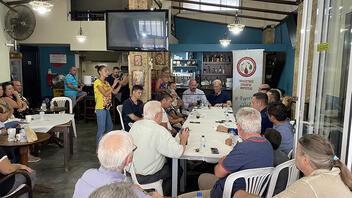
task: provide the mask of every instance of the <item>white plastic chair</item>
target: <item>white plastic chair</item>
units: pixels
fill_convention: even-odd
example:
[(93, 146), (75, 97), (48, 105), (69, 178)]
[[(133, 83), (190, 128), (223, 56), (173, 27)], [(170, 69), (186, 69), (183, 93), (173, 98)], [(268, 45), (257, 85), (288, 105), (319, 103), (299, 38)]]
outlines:
[(269, 167), (267, 168), (249, 169), (233, 173), (227, 177), (224, 188), (223, 196), (221, 197), (226, 198), (231, 198), (231, 194), (233, 187), (234, 182), (238, 179), (242, 178), (245, 180), (246, 188), (246, 192), (260, 196), (262, 196), (262, 195), (266, 189), (266, 187), (269, 182), (271, 176), (274, 169), (273, 167)]
[(270, 181), (268, 191), (266, 197), (267, 198), (271, 198), (273, 195), (275, 189), (279, 174), (283, 169), (288, 168), (288, 176), (286, 186), (286, 188), (298, 179), (299, 174), (299, 170), (296, 168), (295, 159), (293, 159), (279, 165), (275, 167)]
[[(73, 114), (73, 109), (72, 100), (68, 97), (54, 97), (51, 101), (50, 106), (53, 107), (54, 107), (54, 102), (56, 102), (57, 106), (60, 107), (65, 107), (67, 100), (69, 103), (69, 113), (72, 114)], [(75, 120), (73, 117), (72, 122), (72, 124), (74, 135), (77, 139), (77, 134), (76, 129)]]
[(293, 157), (293, 149), (291, 149), (288, 154), (287, 156), (289, 157), (287, 158), (291, 160)]
[(123, 105), (118, 105), (116, 108), (119, 114), (121, 125), (123, 130), (125, 130), (125, 128), (122, 115), (122, 111)]
[(162, 197), (163, 196), (163, 192), (162, 185), (163, 180), (160, 180), (152, 183), (146, 184), (139, 184), (138, 180), (137, 180), (133, 163), (130, 163), (130, 165), (125, 167), (125, 173), (126, 171), (130, 173), (133, 183), (138, 185), (143, 189), (149, 189), (154, 188), (158, 194), (159, 193)]

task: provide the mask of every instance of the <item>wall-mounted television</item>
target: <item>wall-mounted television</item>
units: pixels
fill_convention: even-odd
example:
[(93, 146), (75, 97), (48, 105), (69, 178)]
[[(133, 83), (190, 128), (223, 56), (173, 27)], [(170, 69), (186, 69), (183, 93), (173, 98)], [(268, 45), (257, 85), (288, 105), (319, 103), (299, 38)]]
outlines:
[(128, 11), (125, 10), (121, 11), (107, 11), (106, 16), (107, 50), (128, 51), (168, 51), (168, 10), (157, 10), (153, 11), (149, 10), (130, 10)]

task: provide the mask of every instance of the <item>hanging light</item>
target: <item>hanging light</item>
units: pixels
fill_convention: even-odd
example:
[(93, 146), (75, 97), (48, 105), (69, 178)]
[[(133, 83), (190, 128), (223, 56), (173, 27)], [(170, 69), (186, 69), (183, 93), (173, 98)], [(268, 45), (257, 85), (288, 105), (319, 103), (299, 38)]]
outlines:
[(227, 32), (224, 33), (224, 38), (220, 40), (219, 41), (221, 45), (225, 47), (229, 45), (231, 41), (232, 40), (227, 39)]
[(29, 3), (33, 10), (34, 10), (40, 14), (43, 15), (51, 11), (54, 5), (47, 0), (33, 0), (29, 2)]
[(229, 30), (230, 31), (235, 34), (238, 34), (243, 31), (243, 30), (245, 26), (244, 24), (240, 24), (239, 21), (237, 14), (237, 12), (235, 18), (234, 23), (227, 25), (227, 26)]
[(79, 34), (75, 36), (78, 42), (82, 43), (85, 42), (85, 41), (87, 37), (86, 35), (83, 35), (83, 29), (82, 31), (81, 21), (80, 24)]

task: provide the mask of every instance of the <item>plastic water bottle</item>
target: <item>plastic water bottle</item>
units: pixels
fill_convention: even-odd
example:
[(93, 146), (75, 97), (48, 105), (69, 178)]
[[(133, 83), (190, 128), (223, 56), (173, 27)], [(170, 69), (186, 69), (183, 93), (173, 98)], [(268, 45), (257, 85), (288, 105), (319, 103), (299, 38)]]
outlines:
[(225, 126), (229, 126), (229, 115), (230, 114), (226, 113), (225, 120)]
[(205, 152), (206, 146), (205, 136), (203, 135), (201, 136), (200, 147), (200, 152)]
[(24, 128), (21, 128), (20, 133), (20, 142), (27, 142), (27, 140), (25, 130)]
[(45, 113), (43, 109), (43, 106), (42, 106), (39, 114), (40, 116), (40, 120), (44, 120), (44, 115)]
[(42, 103), (42, 107), (41, 105), (43, 111), (44, 111), (48, 110), (46, 108), (46, 104), (44, 100)]
[(197, 192), (196, 198), (202, 198), (203, 196), (201, 192)]

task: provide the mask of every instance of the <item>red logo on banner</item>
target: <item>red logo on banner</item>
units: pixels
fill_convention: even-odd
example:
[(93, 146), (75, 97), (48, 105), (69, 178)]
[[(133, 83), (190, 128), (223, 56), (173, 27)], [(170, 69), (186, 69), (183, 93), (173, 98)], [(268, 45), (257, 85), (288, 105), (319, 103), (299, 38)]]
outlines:
[(237, 70), (240, 75), (244, 77), (249, 77), (253, 75), (255, 73), (256, 69), (256, 64), (254, 60), (252, 58), (248, 57), (244, 57), (240, 59), (237, 64)]

